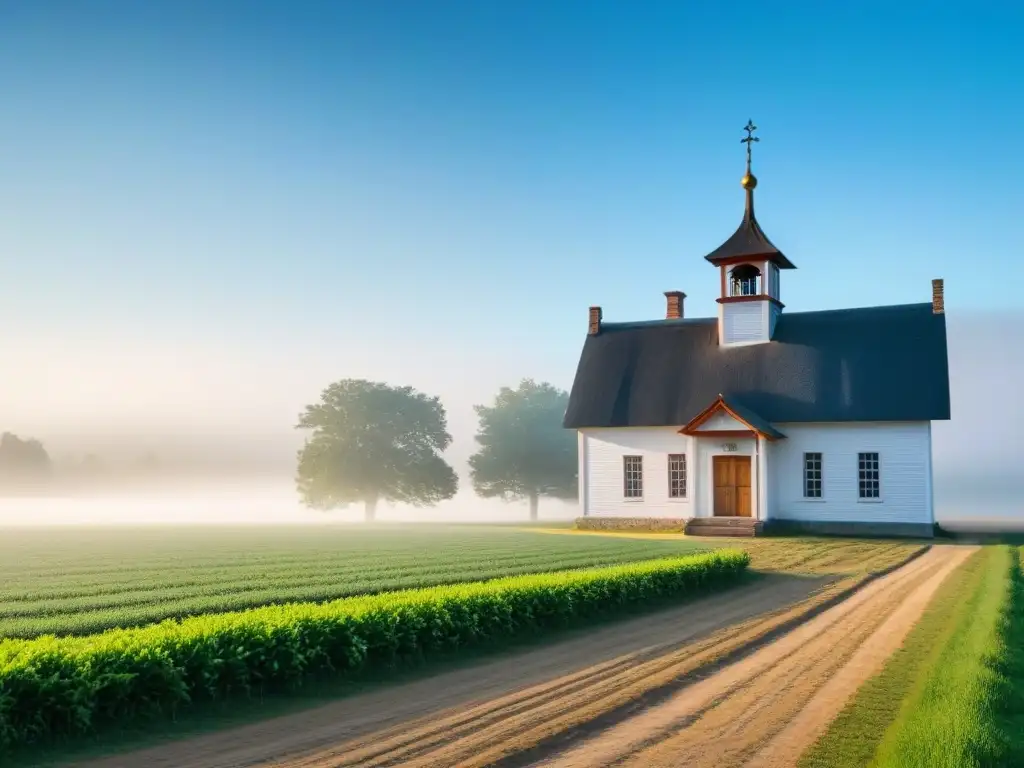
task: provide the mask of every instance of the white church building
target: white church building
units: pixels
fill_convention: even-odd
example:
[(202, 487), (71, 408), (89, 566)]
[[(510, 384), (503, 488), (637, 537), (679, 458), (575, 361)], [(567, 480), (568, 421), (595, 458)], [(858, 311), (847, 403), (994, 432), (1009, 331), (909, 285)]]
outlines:
[(931, 302), (811, 312), (785, 312), (781, 297), (782, 274), (796, 266), (766, 237), (754, 215), (755, 178), (749, 166), (753, 124), (748, 122), (745, 213), (738, 229), (705, 259), (718, 273), (718, 317), (686, 318), (683, 292), (667, 291), (665, 319), (606, 324), (600, 307), (590, 307), (588, 330), (563, 425), (578, 432), (580, 506), (584, 516), (687, 519), (689, 532), (756, 532), (764, 528), (799, 528), (838, 533), (864, 532), (931, 536), (934, 522), (931, 423), (951, 418), (943, 282), (932, 280)]

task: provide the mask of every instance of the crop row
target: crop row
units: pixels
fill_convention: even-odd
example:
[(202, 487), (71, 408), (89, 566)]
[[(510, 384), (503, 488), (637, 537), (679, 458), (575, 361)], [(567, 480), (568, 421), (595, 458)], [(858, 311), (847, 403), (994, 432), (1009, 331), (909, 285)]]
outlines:
[[(354, 575), (361, 581), (379, 581), (386, 583), (393, 579), (421, 575), (425, 578), (446, 578), (465, 570), (490, 571), (492, 575), (506, 575), (509, 568), (519, 568), (523, 573), (541, 570), (561, 570), (584, 565), (610, 565), (640, 559), (635, 551), (615, 551), (600, 553), (586, 551), (551, 553), (517, 553), (504, 550), (491, 556), (476, 552), (464, 558), (438, 562), (425, 560), (422, 554), (384, 560), (339, 560), (320, 562), (301, 560), (291, 563), (241, 568), (215, 568), (193, 569), (186, 575), (179, 575), (153, 566), (138, 576), (126, 570), (112, 572), (106, 579), (91, 584), (78, 579), (55, 578), (46, 583), (23, 586), (12, 580), (5, 583), (0, 590), (0, 616), (22, 615), (18, 603), (33, 604), (48, 601), (66, 601), (80, 598), (105, 597), (127, 592), (136, 593), (217, 586), (227, 592), (253, 587), (254, 578), (265, 584), (291, 580), (295, 585), (314, 578), (350, 581)], [(90, 608), (89, 603), (83, 603), (79, 607)]]
[(397, 664), (469, 647), (502, 643), (518, 637), (610, 614), (647, 601), (677, 597), (732, 582), (746, 570), (750, 557), (742, 551), (721, 551), (600, 568), (510, 577), (487, 581), (349, 598), (324, 604), (289, 604), (233, 613), (207, 615), (135, 629), (114, 630), (93, 636), (0, 641), (0, 748), (25, 745), (63, 736), (85, 734), (112, 724), (173, 713), (198, 702), (222, 699), (230, 694), (271, 693), (298, 685), (309, 675), (347, 675), (368, 671), (383, 671)]
[[(91, 581), (99, 584), (111, 577), (116, 578), (128, 570), (143, 573), (156, 568), (162, 572), (187, 574), (195, 569), (220, 571), (224, 573), (265, 568), (283, 568), (311, 563), (332, 564), (356, 561), (371, 562), (422, 562), (424, 558), (438, 563), (467, 560), (482, 560), (505, 556), (543, 558), (565, 551), (565, 546), (539, 546), (541, 539), (527, 547), (510, 547), (508, 542), (486, 547), (468, 543), (461, 546), (447, 546), (431, 549), (426, 547), (412, 548), (407, 544), (390, 550), (343, 549), (328, 551), (269, 552), (263, 555), (237, 551), (222, 553), (200, 552), (184, 556), (151, 555), (133, 562), (122, 557), (92, 557), (86, 562), (66, 561), (59, 564), (32, 565), (17, 563), (12, 567), (0, 567), (0, 576), (4, 583), (25, 584), (52, 581), (56, 578), (73, 582)], [(602, 548), (608, 551), (622, 550), (620, 541)], [(674, 543), (652, 542), (667, 552)], [(591, 545), (587, 551), (599, 550)]]
[[(490, 579), (512, 575), (625, 563), (694, 551), (694, 546), (683, 541), (642, 541), (554, 536), (517, 532), (499, 532), (487, 538), (455, 528), (442, 537), (413, 535), (405, 531), (375, 533), (359, 531), (333, 541), (339, 549), (332, 553), (317, 549), (311, 539), (297, 552), (278, 551), (276, 560), (262, 557), (269, 541), (262, 540), (261, 556), (252, 561), (240, 548), (226, 554), (224, 561), (208, 564), (208, 543), (199, 537), (185, 540), (195, 545), (189, 553), (161, 551), (149, 559), (141, 541), (135, 558), (122, 563), (120, 569), (86, 575), (78, 570), (79, 560), (45, 574), (28, 574), (0, 579), (0, 637), (29, 638), (44, 634), (85, 634), (214, 612), (234, 611), (287, 602), (320, 602), (356, 595)], [(375, 553), (369, 546), (379, 544), (383, 549)], [(22, 556), (15, 555), (14, 567)]]
[[(109, 629), (138, 626), (168, 619), (178, 619), (210, 613), (219, 613), (292, 602), (323, 602), (356, 595), (373, 594), (391, 590), (419, 588), (445, 584), (478, 581), (493, 576), (493, 571), (464, 571), (457, 574), (439, 574), (434, 578), (425, 578), (417, 574), (393, 580), (383, 587), (380, 581), (366, 580), (352, 581), (344, 585), (319, 579), (296, 586), (264, 585), (241, 592), (220, 594), (215, 589), (212, 594), (200, 592), (178, 597), (133, 603), (130, 597), (116, 605), (86, 610), (69, 606), (64, 611), (56, 610), (46, 615), (33, 614), (0, 618), (0, 636), (11, 638), (31, 638), (42, 634), (67, 635), (86, 635)], [(504, 569), (507, 575), (542, 572), (536, 568)]]
[(647, 550), (646, 557), (670, 556), (677, 551), (679, 542), (554, 536), (512, 529), (476, 529), (465, 526), (440, 526), (430, 529), (353, 530), (349, 528), (279, 529), (168, 529), (159, 535), (143, 530), (94, 535), (87, 531), (57, 532), (43, 536), (28, 530), (0, 538), (0, 583), (11, 583), (20, 587), (68, 579), (82, 583), (111, 577), (115, 579), (128, 570), (135, 576), (155, 569), (185, 577), (193, 570), (221, 569), (245, 571), (294, 563), (389, 562), (411, 558), (439, 563), (481, 559), (510, 553), (525, 556), (556, 556), (570, 550), (600, 552)]
[(292, 550), (280, 549), (257, 553), (245, 550), (243, 541), (233, 550), (224, 551), (223, 546), (211, 547), (198, 535), (188, 552), (148, 551), (143, 541), (135, 552), (128, 554), (102, 550), (102, 541), (88, 557), (70, 557), (56, 563), (37, 547), (26, 546), (23, 551), (4, 552), (0, 547), (0, 582), (8, 593), (15, 590), (26, 592), (60, 586), (71, 588), (122, 582), (127, 574), (133, 580), (156, 574), (166, 578), (187, 579), (199, 573), (217, 572), (226, 578), (277, 569), (354, 565), (358, 567), (378, 566), (382, 563), (399, 567), (413, 565), (457, 565), (508, 557), (525, 560), (551, 560), (568, 554), (589, 553), (596, 558), (628, 554), (640, 559), (674, 555), (686, 545), (679, 541), (643, 541), (590, 537), (549, 536), (527, 533), (497, 535), (488, 540), (470, 536), (456, 529), (447, 540), (430, 537), (420, 540), (413, 534), (396, 530), (389, 539), (356, 531), (347, 539), (324, 538), (335, 548), (315, 547), (306, 542)]
[(490, 563), (464, 569), (434, 568), (425, 570), (346, 573), (323, 571), (310, 574), (295, 572), (288, 578), (265, 579), (255, 573), (243, 583), (206, 582), (182, 588), (160, 589), (139, 589), (89, 597), (31, 602), (18, 601), (0, 602), (0, 637), (29, 638), (43, 634), (80, 635), (209, 613), (233, 611), (289, 602), (322, 602), (356, 595), (482, 580), (504, 576), (616, 564), (623, 561), (635, 561), (635, 557), (620, 557), (595, 563), (593, 557), (577, 556), (541, 563)]

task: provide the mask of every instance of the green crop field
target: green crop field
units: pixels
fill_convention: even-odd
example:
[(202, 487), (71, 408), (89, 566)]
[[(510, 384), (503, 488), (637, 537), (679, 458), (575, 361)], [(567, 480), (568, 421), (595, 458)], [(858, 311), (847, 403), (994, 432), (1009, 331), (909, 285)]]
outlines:
[(177, 712), (203, 701), (221, 701), (231, 695), (288, 691), (305, 679), (373, 671), (386, 673), (398, 664), (476, 647), (506, 645), (511, 639), (580, 624), (658, 601), (694, 595), (735, 583), (746, 571), (750, 556), (739, 550), (722, 550), (606, 567), (507, 577), (493, 580), (352, 597), (320, 604), (295, 604), (204, 616), (85, 637), (0, 640), (0, 753), (67, 736), (83, 735), (108, 726)]
[(0, 536), (0, 637), (31, 637), (43, 634), (85, 634), (115, 627), (137, 626), (165, 619), (291, 602), (320, 602), (354, 595), (600, 565), (611, 565), (694, 552), (700, 547), (685, 541), (548, 535), (498, 526), (419, 526), (363, 528), (350, 526), (286, 527), (163, 527), (119, 529), (6, 530)]

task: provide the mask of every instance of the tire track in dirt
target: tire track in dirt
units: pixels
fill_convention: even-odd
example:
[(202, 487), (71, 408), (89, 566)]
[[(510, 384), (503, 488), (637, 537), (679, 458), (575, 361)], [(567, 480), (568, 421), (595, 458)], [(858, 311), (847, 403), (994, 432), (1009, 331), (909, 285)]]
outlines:
[(858, 688), (898, 648), (946, 576), (974, 552), (977, 548), (939, 546), (897, 571), (877, 581), (777, 641), (707, 679), (686, 688), (661, 705), (646, 710), (557, 755), (535, 763), (550, 768), (574, 768), (609, 765), (656, 768), (680, 765), (681, 761), (696, 768), (725, 768), (744, 765), (759, 768), (791, 768)]
[(967, 552), (961, 552), (913, 592), (856, 651), (843, 667), (826, 682), (803, 708), (747, 765), (751, 768), (770, 768), (795, 765), (805, 750), (815, 743), (856, 692), (867, 680), (880, 672), (890, 656), (901, 647), (912, 629), (920, 619), (944, 579), (977, 549)]

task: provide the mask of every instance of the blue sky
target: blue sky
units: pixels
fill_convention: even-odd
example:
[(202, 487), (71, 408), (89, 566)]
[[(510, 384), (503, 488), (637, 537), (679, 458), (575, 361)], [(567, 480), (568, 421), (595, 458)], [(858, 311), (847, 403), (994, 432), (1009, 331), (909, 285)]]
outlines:
[(783, 274), (782, 294), (789, 311), (929, 300), (931, 277), (945, 278), (949, 313), (1023, 309), (1021, 250), (1024, 14), (1019, 3), (921, 3), (445, 2), (0, 2), (0, 303), (10, 344), (4, 422), (31, 431), (44, 416), (69, 431), (92, 429), (121, 414), (139, 425), (184, 419), (287, 430), (302, 404), (330, 379), (353, 375), (396, 380), (476, 400), (526, 374), (570, 385), (591, 304), (601, 304), (609, 321), (661, 317), (666, 289), (685, 290), (688, 315), (713, 315), (719, 277), (701, 258), (734, 231), (742, 211), (743, 125), (753, 117), (762, 140), (754, 152), (759, 220), (799, 269)]

